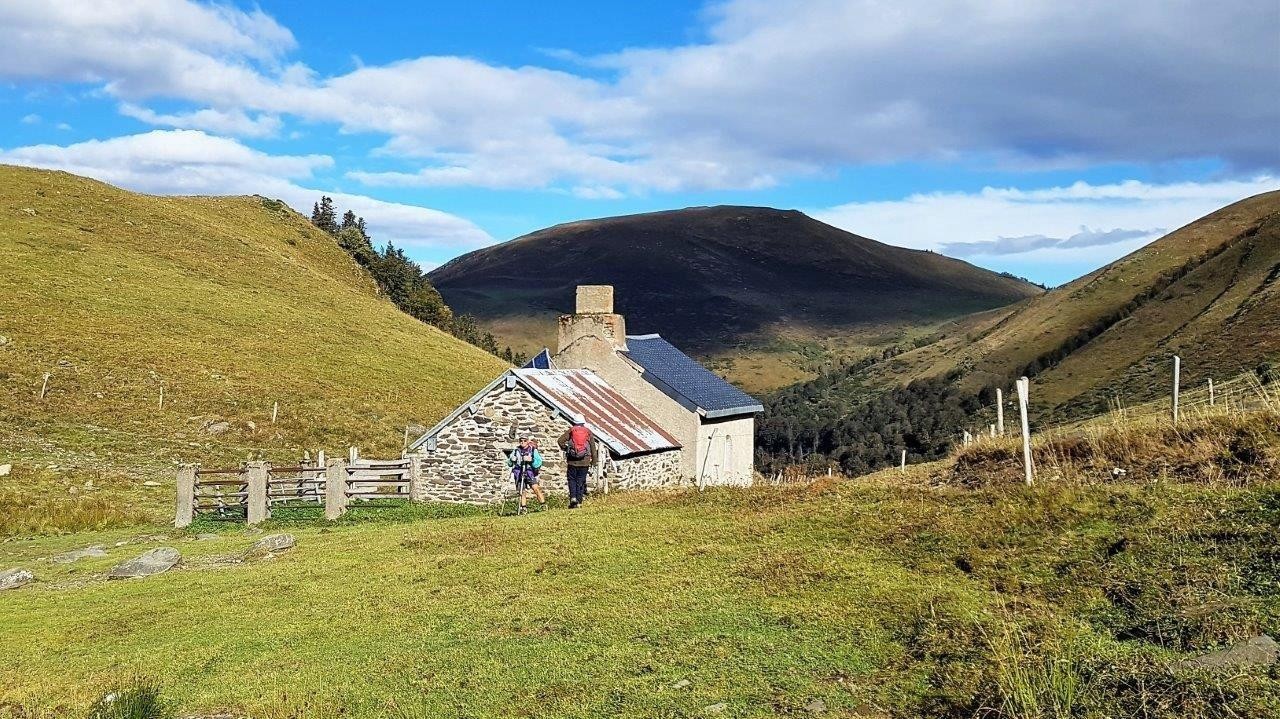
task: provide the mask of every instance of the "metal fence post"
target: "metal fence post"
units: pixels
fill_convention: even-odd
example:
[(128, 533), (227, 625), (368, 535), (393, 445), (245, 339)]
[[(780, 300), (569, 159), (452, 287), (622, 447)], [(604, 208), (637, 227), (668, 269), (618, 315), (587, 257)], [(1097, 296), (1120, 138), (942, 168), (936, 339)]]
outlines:
[(198, 465), (192, 464), (182, 464), (177, 471), (177, 491), (176, 504), (175, 527), (184, 528), (192, 524), (194, 512), (195, 486)]
[(269, 512), (267, 492), (267, 485), (269, 466), (265, 461), (254, 461), (247, 464), (245, 468), (247, 488), (247, 524), (252, 525), (260, 523), (269, 517)]
[(326, 466), (325, 495), (325, 519), (330, 520), (336, 520), (346, 511), (347, 501), (347, 481), (348, 475), (346, 462), (337, 458), (329, 460)]

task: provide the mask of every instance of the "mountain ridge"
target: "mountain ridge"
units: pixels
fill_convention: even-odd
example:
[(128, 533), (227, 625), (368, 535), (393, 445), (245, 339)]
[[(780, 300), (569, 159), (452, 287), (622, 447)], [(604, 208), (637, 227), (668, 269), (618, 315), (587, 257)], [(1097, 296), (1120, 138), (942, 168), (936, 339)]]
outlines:
[[(529, 352), (554, 340), (554, 316), (572, 309), (573, 288), (580, 284), (614, 284), (617, 307), (633, 332), (659, 332), (703, 360), (775, 354), (780, 341), (811, 346), (826, 337), (843, 335), (899, 333), (971, 312), (1006, 305), (1040, 293), (1039, 287), (931, 252), (895, 247), (833, 227), (796, 211), (725, 204), (561, 223), (457, 258), (430, 272), (431, 281), (455, 310), (472, 314), (507, 343)], [(854, 341), (854, 352), (876, 344), (865, 338)]]

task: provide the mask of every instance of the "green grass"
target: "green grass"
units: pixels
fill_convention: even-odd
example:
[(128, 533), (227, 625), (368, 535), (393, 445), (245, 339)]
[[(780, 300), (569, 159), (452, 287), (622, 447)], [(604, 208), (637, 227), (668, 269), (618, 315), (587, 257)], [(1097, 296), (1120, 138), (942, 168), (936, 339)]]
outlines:
[[(82, 485), (86, 480), (171, 481), (174, 462), (235, 463), (258, 455), (286, 461), (323, 447), (333, 456), (356, 444), (365, 456), (399, 455), (406, 424), (430, 425), (501, 371), (502, 362), (398, 311), (332, 239), (277, 202), (255, 197), (183, 198), (139, 195), (63, 173), (0, 166), (0, 323), (0, 461), (25, 471), (0, 479), (0, 502), (38, 504), (48, 500), (45, 478), (31, 479), (41, 469), (59, 475), (52, 483)], [(227, 430), (212, 435), (207, 427), (225, 421)], [(46, 397), (40, 397), (44, 374), (50, 374)]]
[[(1076, 716), (1217, 716), (1229, 706), (1240, 715), (1280, 707), (1280, 686), (1264, 673), (1186, 677), (1166, 668), (1171, 660), (1261, 631), (1280, 632), (1280, 582), (1273, 548), (1280, 545), (1280, 483), (1225, 488), (1172, 484), (922, 491), (871, 480), (743, 491), (627, 494), (594, 500), (582, 511), (555, 510), (516, 518), (481, 512), (433, 519), (391, 515), (336, 523), (276, 520), (299, 538), (297, 547), (269, 561), (228, 563), (258, 537), (235, 525), (219, 525), (217, 539), (196, 541), (194, 532), (140, 535), (125, 529), (0, 544), (0, 564), (32, 567), (39, 582), (3, 597), (0, 612), (0, 716), (78, 716), (111, 687), (131, 676), (149, 677), (183, 712), (223, 710), (255, 717), (478, 717), (699, 716), (704, 707), (725, 701), (729, 716), (785, 716), (820, 698), (835, 716), (972, 716), (986, 708), (1014, 716), (1055, 716), (1047, 699), (1072, 690)], [(184, 551), (181, 569), (140, 581), (105, 582), (102, 573), (119, 560), (164, 544)], [(61, 566), (46, 561), (53, 554), (93, 543), (107, 545), (110, 556)]]

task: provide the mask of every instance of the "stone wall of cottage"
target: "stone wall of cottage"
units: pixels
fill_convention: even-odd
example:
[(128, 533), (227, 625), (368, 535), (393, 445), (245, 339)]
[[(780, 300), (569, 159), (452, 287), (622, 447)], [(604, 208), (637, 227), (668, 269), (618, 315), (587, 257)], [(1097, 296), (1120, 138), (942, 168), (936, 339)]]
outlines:
[(661, 452), (635, 456), (620, 460), (616, 460), (607, 468), (607, 479), (611, 489), (629, 490), (638, 489), (650, 489), (691, 485), (691, 480), (683, 477), (681, 469), (681, 454), (679, 450)]
[[(565, 458), (557, 445), (558, 438), (571, 425), (555, 411), (518, 384), (511, 390), (501, 384), (479, 399), (436, 435), (434, 451), (425, 443), (408, 455), (417, 465), (416, 500), (483, 504), (501, 501), (515, 495), (514, 485), (505, 457), (521, 436), (530, 436), (537, 440), (545, 461), (539, 478), (545, 492), (567, 494)], [(612, 460), (605, 469), (611, 489), (635, 489), (678, 486), (689, 482), (681, 478), (681, 452), (673, 450)], [(594, 471), (588, 487), (597, 491)]]

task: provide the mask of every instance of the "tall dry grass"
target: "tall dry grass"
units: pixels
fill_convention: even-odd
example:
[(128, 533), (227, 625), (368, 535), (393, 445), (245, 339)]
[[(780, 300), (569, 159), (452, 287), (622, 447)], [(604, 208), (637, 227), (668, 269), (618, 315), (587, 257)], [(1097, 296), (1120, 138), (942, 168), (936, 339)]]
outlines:
[[(1032, 455), (1037, 481), (1075, 483), (1172, 481), (1240, 484), (1280, 478), (1280, 398), (1274, 388), (1261, 385), (1251, 373), (1216, 388), (1214, 402), (1210, 404), (1207, 388), (1187, 393), (1180, 404), (1179, 420), (1174, 424), (1169, 399), (1132, 406), (1115, 405), (1111, 412), (1081, 422), (1042, 430), (1032, 427)], [(950, 478), (957, 483), (974, 487), (1023, 481), (1022, 441), (1016, 434), (998, 438), (982, 438), (956, 451)]]

